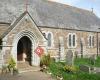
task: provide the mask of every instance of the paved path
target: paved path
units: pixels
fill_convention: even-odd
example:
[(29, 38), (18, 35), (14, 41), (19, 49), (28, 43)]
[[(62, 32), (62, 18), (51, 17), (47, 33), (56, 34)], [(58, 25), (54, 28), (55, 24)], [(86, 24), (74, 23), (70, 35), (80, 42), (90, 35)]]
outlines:
[(51, 78), (51, 76), (42, 72), (38, 71), (39, 72), (27, 72), (19, 74), (15, 76), (11, 76), (10, 74), (6, 75), (8, 74), (4, 75), (0, 75), (0, 80), (55, 80)]

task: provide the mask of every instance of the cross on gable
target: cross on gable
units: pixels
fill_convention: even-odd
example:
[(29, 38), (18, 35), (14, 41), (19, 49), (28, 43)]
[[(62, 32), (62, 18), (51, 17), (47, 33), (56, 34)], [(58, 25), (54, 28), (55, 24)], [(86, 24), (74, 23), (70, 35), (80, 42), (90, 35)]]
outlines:
[(28, 11), (28, 4), (29, 6), (28, 0), (25, 0), (25, 10)]

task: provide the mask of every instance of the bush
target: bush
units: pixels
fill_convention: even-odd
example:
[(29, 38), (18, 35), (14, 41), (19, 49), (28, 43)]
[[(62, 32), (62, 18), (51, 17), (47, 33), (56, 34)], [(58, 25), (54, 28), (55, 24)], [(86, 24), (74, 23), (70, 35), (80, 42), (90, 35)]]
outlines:
[(63, 68), (64, 71), (74, 73), (77, 71), (76, 67), (67, 65), (66, 64)]
[(40, 63), (40, 67), (43, 67), (43, 65), (48, 66), (49, 66), (51, 61), (50, 54), (46, 55), (43, 55), (41, 58)]
[(15, 60), (11, 57), (9, 63), (8, 61), (8, 65), (9, 71), (11, 69), (15, 69), (16, 64)]
[(91, 57), (90, 58), (90, 63), (91, 65), (95, 65), (95, 59)]

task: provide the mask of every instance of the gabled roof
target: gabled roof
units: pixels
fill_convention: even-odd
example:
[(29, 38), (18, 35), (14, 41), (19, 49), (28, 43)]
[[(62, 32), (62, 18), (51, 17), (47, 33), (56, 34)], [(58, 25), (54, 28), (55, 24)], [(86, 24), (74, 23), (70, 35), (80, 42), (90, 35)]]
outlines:
[[(29, 14), (28, 15), (32, 20), (35, 24), (37, 26), (35, 22), (34, 21), (34, 20), (31, 16), (26, 10), (24, 13), (19, 16), (20, 17), (16, 19), (13, 24), (8, 27), (10, 28), (5, 29), (5, 31), (1, 36), (0, 34), (0, 39), (4, 38), (16, 25), (22, 20), (23, 17), (24, 19), (25, 15)], [(37, 27), (40, 32), (45, 39), (47, 39), (43, 34), (38, 27)]]
[[(81, 9), (71, 6), (59, 3), (43, 0), (28, 0), (28, 11), (33, 18), (35, 22), (37, 25), (38, 26), (42, 26), (40, 27), (44, 26), (56, 28), (60, 28), (73, 29), (81, 30), (92, 31), (99, 31), (100, 25), (100, 20), (95, 14), (90, 11), (85, 10)], [(0, 22), (5, 22), (12, 23), (14, 19), (17, 19), (23, 12), (24, 14), (25, 8), (25, 0), (0, 0)]]
[(4, 34), (9, 27), (11, 25), (8, 23), (0, 23), (0, 36)]
[(10, 26), (9, 28), (5, 30), (5, 31), (0, 37), (1, 38), (5, 37), (17, 24), (26, 14), (28, 12), (23, 12), (25, 13), (21, 14), (19, 18), (17, 18), (15, 22), (11, 25)]

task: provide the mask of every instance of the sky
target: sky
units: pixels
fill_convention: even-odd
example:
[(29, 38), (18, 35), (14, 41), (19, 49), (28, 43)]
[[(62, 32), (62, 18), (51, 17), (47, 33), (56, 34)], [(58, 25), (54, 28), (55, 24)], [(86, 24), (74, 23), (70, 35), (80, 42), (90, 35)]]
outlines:
[(89, 10), (91, 10), (91, 12), (93, 7), (93, 11), (100, 19), (100, 0), (51, 0), (54, 1), (62, 3), (67, 4), (81, 8)]

